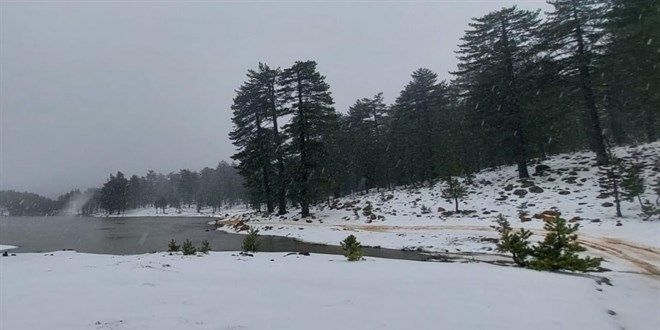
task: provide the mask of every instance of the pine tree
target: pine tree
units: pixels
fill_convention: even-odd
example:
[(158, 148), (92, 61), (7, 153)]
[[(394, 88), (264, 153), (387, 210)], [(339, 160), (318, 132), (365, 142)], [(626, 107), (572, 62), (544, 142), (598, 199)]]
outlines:
[(253, 71), (248, 73), (248, 80), (238, 90), (232, 106), (234, 128), (230, 134), (230, 138), (239, 151), (231, 157), (239, 162), (238, 169), (246, 180), (246, 185), (250, 190), (251, 199), (255, 205), (266, 202), (266, 211), (271, 214), (274, 210), (274, 205), (272, 189), (272, 181), (273, 173), (272, 169), (273, 151), (273, 131), (266, 127), (266, 122), (271, 114), (269, 105), (265, 100), (268, 96), (264, 91), (264, 87)]
[(627, 201), (632, 201), (635, 199), (637, 199), (642, 207), (644, 207), (641, 197), (645, 190), (646, 189), (644, 180), (641, 174), (641, 164), (631, 164), (625, 168), (621, 182), (622, 192), (623, 199)]
[(356, 101), (354, 105), (350, 107), (346, 118), (347, 122), (347, 129), (344, 133), (350, 137), (349, 146), (349, 154), (350, 163), (353, 167), (358, 181), (366, 181), (358, 187), (367, 191), (371, 188), (376, 187), (382, 187), (386, 185), (388, 180), (387, 175), (387, 170), (384, 132), (385, 134), (385, 125), (387, 118), (387, 108), (383, 102), (383, 97), (381, 92), (372, 98), (364, 98)]
[(116, 176), (111, 174), (109, 179), (103, 186), (101, 190), (101, 207), (111, 214), (115, 213), (119, 214), (125, 211), (128, 206), (128, 181), (122, 172), (117, 172)]
[(599, 185), (601, 194), (608, 195), (614, 198), (614, 203), (616, 207), (616, 217), (622, 217), (621, 208), (621, 198), (622, 162), (621, 160), (610, 155), (608, 164), (606, 165), (600, 166), (598, 174), (599, 174)]
[(434, 162), (434, 146), (443, 142), (438, 140), (440, 128), (439, 115), (446, 103), (447, 85), (443, 82), (437, 83), (437, 74), (426, 68), (421, 68), (412, 73), (412, 81), (407, 84), (401, 92), (393, 107), (391, 134), (392, 134), (390, 141), (395, 144), (395, 153), (397, 153), (396, 166), (399, 176), (404, 178), (404, 183), (422, 182), (426, 181), (431, 182), (436, 176)]
[(515, 6), (490, 13), (482, 17), (473, 19), (470, 30), (466, 31), (458, 52), (460, 62), (456, 73), (459, 82), (466, 91), (466, 96), (475, 104), (475, 110), (482, 114), (475, 119), (501, 131), (502, 127), (509, 134), (502, 136), (503, 141), (510, 141), (513, 158), (517, 165), (520, 178), (528, 178), (526, 146), (521, 99), (525, 90), (521, 87), (526, 79), (528, 62), (535, 56), (535, 48), (538, 43), (537, 32), (539, 24), (538, 12), (519, 10)]
[[(660, 103), (660, 55), (658, 51), (658, 40), (660, 40), (660, 4), (654, 1), (638, 0), (609, 0), (610, 8), (606, 17), (605, 30), (608, 36), (603, 57), (601, 61), (603, 67), (600, 71), (603, 78), (601, 82), (607, 86), (608, 112), (610, 116), (610, 123), (613, 127), (613, 136), (626, 134), (638, 137), (638, 132), (643, 134), (646, 139), (651, 142), (657, 140), (657, 133), (660, 129), (656, 104)], [(625, 126), (626, 132), (620, 132)]]
[(350, 235), (340, 242), (341, 247), (344, 252), (344, 256), (346, 257), (348, 261), (358, 261), (362, 259), (362, 249), (361, 244), (354, 235)]
[(592, 257), (579, 258), (578, 253), (587, 250), (578, 244), (578, 237), (577, 232), (580, 224), (569, 225), (565, 219), (557, 217), (554, 221), (547, 221), (543, 228), (547, 233), (543, 241), (533, 248), (533, 255), (534, 259), (529, 262), (529, 266), (533, 269), (554, 271), (559, 270), (579, 271), (584, 272), (597, 269), (600, 265), (602, 258), (590, 258)]
[(242, 244), (242, 251), (246, 253), (249, 252), (254, 252), (252, 253), (259, 251), (260, 247), (260, 245), (259, 230), (256, 230), (252, 228), (249, 228), (247, 235), (244, 240)]
[(604, 2), (597, 0), (553, 0), (547, 2), (554, 7), (552, 12), (547, 12), (547, 19), (543, 27), (543, 37), (545, 48), (545, 52), (551, 58), (558, 62), (562, 68), (562, 73), (575, 78), (579, 83), (587, 119), (590, 145), (592, 150), (596, 153), (598, 165), (604, 165), (608, 163), (607, 155), (594, 91), (593, 72), (593, 65), (594, 57), (600, 52), (599, 47), (604, 34), (603, 23), (605, 11)]
[(497, 251), (505, 253), (511, 253), (514, 262), (520, 267), (527, 267), (529, 262), (527, 259), (532, 254), (533, 250), (530, 244), (529, 239), (532, 235), (531, 231), (521, 228), (518, 232), (514, 232), (508, 221), (500, 214), (496, 220), (498, 225), (495, 228), (501, 236), (497, 245)]
[(317, 199), (319, 192), (317, 188), (323, 173), (323, 167), (327, 154), (326, 145), (329, 129), (337, 126), (333, 124), (338, 118), (333, 107), (333, 100), (324, 76), (317, 72), (315, 61), (297, 61), (293, 66), (283, 71), (280, 81), (282, 98), (290, 108), (292, 115), (291, 122), (285, 126), (285, 132), (290, 140), (289, 151), (294, 160), (292, 198), (300, 204), (302, 218), (310, 216), (309, 205)]
[(453, 199), (455, 203), (455, 212), (459, 212), (459, 200), (463, 199), (468, 195), (467, 188), (456, 178), (451, 177), (446, 180), (447, 187), (442, 190), (442, 197), (448, 199)]

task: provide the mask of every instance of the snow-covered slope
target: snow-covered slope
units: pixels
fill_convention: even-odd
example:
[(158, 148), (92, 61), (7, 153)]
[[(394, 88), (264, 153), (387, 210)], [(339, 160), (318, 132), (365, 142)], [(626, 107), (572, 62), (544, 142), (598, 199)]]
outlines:
[[(526, 180), (518, 180), (515, 166), (507, 166), (478, 173), (469, 187), (470, 195), (459, 204), (461, 210), (471, 210), (463, 214), (452, 214), (454, 203), (441, 197), (442, 185), (438, 184), (433, 187), (408, 188), (354, 195), (335, 200), (331, 205), (323, 204), (312, 208), (312, 219), (301, 219), (296, 210), (284, 216), (264, 216), (253, 212), (237, 213), (217, 223), (223, 225), (219, 230), (236, 231), (239, 226), (232, 226), (240, 221), (260, 229), (263, 234), (289, 236), (312, 242), (337, 244), (349, 234), (355, 234), (364, 245), (401, 249), (416, 249), (428, 251), (469, 252), (494, 252), (496, 233), (491, 227), (499, 214), (506, 216), (514, 227), (530, 228), (541, 234), (544, 222), (532, 215), (548, 210), (559, 210), (564, 218), (580, 223), (583, 243), (588, 246), (593, 254), (612, 257), (613, 250), (632, 250), (634, 260), (649, 264), (660, 274), (660, 222), (656, 220), (642, 221), (639, 215), (641, 206), (636, 202), (622, 202), (623, 218), (616, 218), (611, 198), (601, 195), (597, 173), (599, 169), (594, 166), (594, 154), (589, 151), (558, 155), (535, 162), (530, 166), (532, 173), (538, 164), (550, 167)], [(643, 175), (649, 185), (660, 173), (660, 142), (636, 147), (620, 147), (613, 150), (617, 156), (644, 165)], [(647, 198), (656, 201), (651, 189), (647, 189)], [(521, 213), (526, 218), (526, 222), (521, 221)], [(616, 269), (620, 265), (608, 265)]]
[(339, 256), (313, 255), (308, 257), (273, 253), (259, 253), (253, 257), (242, 257), (226, 253), (215, 253), (202, 257), (186, 257), (161, 253), (132, 256), (117, 256), (57, 252), (50, 254), (19, 254), (15, 257), (0, 257), (0, 328), (16, 330), (41, 329), (352, 329), (621, 329), (657, 329), (660, 323), (657, 307), (658, 288), (650, 289), (643, 283), (628, 280), (629, 273), (614, 279), (614, 286), (600, 285), (588, 278), (475, 263), (455, 264), (374, 259), (351, 263)]

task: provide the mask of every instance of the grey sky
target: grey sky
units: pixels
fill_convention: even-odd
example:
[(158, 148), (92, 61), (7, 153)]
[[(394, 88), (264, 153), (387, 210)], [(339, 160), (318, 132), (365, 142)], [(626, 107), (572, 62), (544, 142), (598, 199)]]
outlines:
[(112, 171), (143, 175), (149, 168), (165, 173), (184, 168), (197, 169), (228, 159), (234, 150), (226, 135), (231, 128), (230, 107), (234, 91), (244, 80), (246, 71), (261, 61), (273, 66), (287, 67), (297, 60), (313, 59), (331, 87), (338, 111), (344, 112), (356, 99), (384, 92), (386, 101), (392, 103), (417, 67), (428, 67), (447, 80), (456, 63), (454, 51), (470, 19), (516, 3), (523, 9), (548, 8), (543, 1), (443, 1), (421, 2), (318, 2), (313, 4), (296, 1), (274, 3), (203, 1), (140, 2), (80, 1), (56, 2), (2, 1), (0, 5), (0, 189), (28, 190), (53, 197), (72, 188), (84, 189), (102, 184)]

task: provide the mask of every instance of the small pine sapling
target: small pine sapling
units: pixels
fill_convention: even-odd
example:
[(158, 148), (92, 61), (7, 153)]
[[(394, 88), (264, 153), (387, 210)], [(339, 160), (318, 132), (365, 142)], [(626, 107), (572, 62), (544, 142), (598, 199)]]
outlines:
[(180, 250), (181, 246), (176, 244), (176, 241), (173, 239), (169, 242), (168, 247), (168, 252), (177, 252)]
[(208, 254), (211, 249), (210, 242), (209, 244), (208, 240), (204, 240), (202, 243), (201, 247), (199, 248), (199, 252), (203, 253), (204, 254)]
[(643, 205), (641, 196), (645, 191), (645, 185), (644, 180), (641, 175), (641, 166), (638, 164), (632, 164), (626, 168), (625, 168), (621, 183), (623, 199), (627, 201), (632, 201), (636, 198), (641, 205)]
[(254, 228), (249, 228), (248, 231), (247, 235), (242, 244), (242, 251), (246, 253), (249, 252), (257, 252), (260, 248), (259, 230), (255, 230)]
[(497, 245), (497, 251), (505, 253), (512, 253), (513, 261), (520, 267), (528, 267), (528, 262), (527, 258), (531, 255), (532, 249), (530, 246), (529, 238), (531, 237), (532, 233), (528, 230), (521, 228), (518, 232), (514, 232), (509, 223), (504, 217), (501, 213), (496, 220), (497, 224), (495, 228), (501, 236)]
[(182, 247), (182, 251), (184, 255), (195, 255), (197, 251), (197, 250), (194, 246), (191, 241), (187, 239), (183, 244)]
[(653, 187), (654, 192), (656, 195), (656, 202), (655, 202), (657, 206), (660, 206), (660, 177), (656, 178), (655, 182), (652, 187)]
[(621, 208), (621, 204), (622, 162), (620, 159), (610, 156), (610, 164), (601, 167), (597, 174), (601, 177), (598, 180), (601, 194), (605, 194), (613, 197), (616, 208), (616, 217), (622, 217)]
[(340, 242), (341, 247), (344, 252), (344, 256), (350, 261), (358, 261), (362, 259), (362, 250), (361, 243), (357, 241), (357, 239), (354, 235), (350, 235)]
[(446, 179), (447, 187), (442, 190), (442, 198), (449, 199), (453, 199), (455, 203), (455, 211), (459, 213), (459, 200), (464, 199), (467, 195), (467, 188), (456, 178), (451, 177)]
[(579, 245), (577, 232), (580, 224), (569, 225), (565, 219), (556, 216), (553, 221), (547, 221), (544, 227), (547, 233), (543, 241), (533, 248), (532, 253), (534, 259), (529, 262), (529, 267), (533, 269), (551, 271), (561, 270), (578, 271), (585, 272), (598, 269), (603, 259), (590, 257), (580, 258), (578, 253), (587, 250)]

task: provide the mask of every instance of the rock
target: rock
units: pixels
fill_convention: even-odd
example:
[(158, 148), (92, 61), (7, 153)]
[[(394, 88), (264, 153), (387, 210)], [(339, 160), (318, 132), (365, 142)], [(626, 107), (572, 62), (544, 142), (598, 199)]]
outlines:
[(546, 210), (542, 212), (541, 213), (541, 214), (556, 217), (561, 215), (561, 212), (560, 212), (556, 210)]
[(2, 255), (4, 257), (8, 257), (9, 255), (7, 251), (4, 251)]
[(563, 191), (559, 191), (558, 194), (561, 195), (568, 195), (572, 192), (565, 190), (561, 190)]
[(610, 196), (610, 195), (606, 193), (602, 193), (596, 196), (597, 199), (602, 199), (609, 198)]
[(617, 315), (615, 314), (617, 313), (612, 310), (608, 310), (608, 314), (610, 315), (614, 315), (612, 316)]
[(528, 188), (529, 192), (534, 193), (541, 193), (545, 191), (541, 188), (537, 186), (534, 185)]
[(551, 177), (547, 177), (549, 178), (545, 179), (549, 182), (553, 182), (557, 180), (556, 179)]
[(483, 213), (481, 214), (488, 215), (486, 214), (491, 214), (491, 212), (489, 211), (483, 211)]
[(616, 226), (622, 226), (622, 223), (619, 221), (617, 221)]
[(593, 219), (591, 220), (590, 221), (590, 222), (595, 223), (599, 223), (602, 221), (599, 219)]
[(305, 220), (306, 223), (310, 223), (314, 222), (310, 219)]
[(610, 207), (614, 206), (614, 204), (610, 202), (605, 202), (601, 204), (604, 207)]
[(546, 171), (550, 169), (550, 166), (541, 164), (535, 167), (535, 174), (539, 175)]
[(497, 201), (503, 201), (507, 200), (508, 197), (506, 196), (501, 196), (495, 199)]
[(506, 191), (510, 191), (514, 189), (514, 186), (512, 184), (508, 184), (504, 189)]
[(517, 189), (513, 191), (513, 195), (514, 194), (520, 197), (524, 196), (528, 193), (527, 190), (523, 189)]
[(574, 176), (576, 176), (579, 174), (575, 171), (571, 171), (567, 174)]
[(530, 181), (523, 181), (521, 185), (521, 188), (528, 188), (534, 186), (535, 186), (534, 182)]
[(523, 215), (520, 215), (519, 218), (521, 222), (527, 222), (532, 221), (532, 219)]
[(572, 218), (568, 221), (570, 223), (574, 223), (579, 221), (582, 220), (579, 216), (576, 216)]

